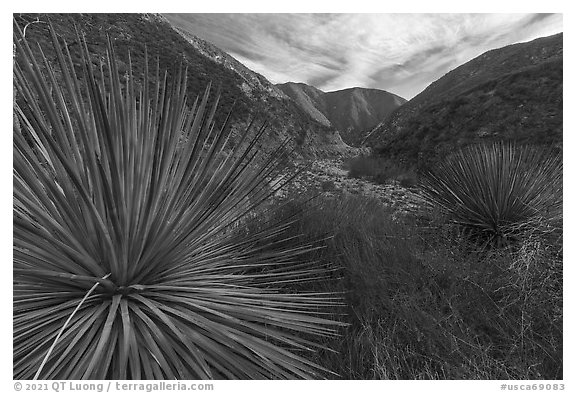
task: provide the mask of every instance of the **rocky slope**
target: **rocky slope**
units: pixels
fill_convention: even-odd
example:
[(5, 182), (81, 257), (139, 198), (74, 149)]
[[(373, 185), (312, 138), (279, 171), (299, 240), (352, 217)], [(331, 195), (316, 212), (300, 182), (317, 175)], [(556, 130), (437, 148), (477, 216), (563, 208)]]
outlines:
[[(210, 82), (221, 90), (220, 109), (216, 116), (216, 124), (221, 124), (233, 106), (232, 119), (235, 129), (241, 129), (253, 118), (269, 121), (268, 139), (264, 144), (265, 150), (287, 139), (300, 156), (339, 156), (356, 152), (345, 144), (336, 130), (315, 120), (262, 76), (251, 71), (224, 52), (210, 44), (173, 27), (162, 15), (153, 14), (15, 14), (15, 20), (22, 30), (26, 26), (26, 40), (40, 44), (49, 60), (53, 60), (48, 27), (48, 17), (52, 23), (59, 38), (66, 42), (76, 64), (80, 64), (76, 28), (84, 35), (96, 66), (105, 56), (107, 35), (113, 41), (118, 63), (118, 71), (125, 74), (130, 60), (136, 77), (142, 75), (145, 63), (145, 51), (147, 51), (150, 70), (155, 70), (157, 60), (161, 70), (167, 70), (169, 79), (181, 66), (187, 69), (188, 93), (191, 102)], [(34, 44), (34, 49), (40, 57), (39, 49)]]
[(355, 145), (359, 143), (361, 135), (372, 128), (384, 119), (393, 111), (407, 101), (394, 94), (381, 90), (356, 87), (332, 92), (324, 92), (312, 86), (301, 83), (288, 82), (283, 84), (278, 84), (277, 87), (290, 97), (306, 112), (317, 121), (328, 126), (332, 126), (338, 130), (346, 143)]
[(365, 144), (376, 148), (381, 154), (397, 157), (412, 164), (427, 165), (458, 147), (479, 141), (494, 140), (512, 140), (517, 142), (548, 146), (561, 150), (562, 146), (563, 38), (560, 34), (489, 51), (453, 70), (429, 86), (421, 93), (398, 109), (364, 138)]

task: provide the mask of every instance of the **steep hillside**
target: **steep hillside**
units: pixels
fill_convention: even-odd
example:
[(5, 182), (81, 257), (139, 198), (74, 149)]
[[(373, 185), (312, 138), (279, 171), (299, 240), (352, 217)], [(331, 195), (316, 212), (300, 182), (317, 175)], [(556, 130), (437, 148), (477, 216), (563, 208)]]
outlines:
[(426, 165), (458, 147), (484, 140), (513, 140), (518, 142), (562, 148), (563, 34), (558, 34), (529, 42), (512, 45), (487, 52), (450, 72), (432, 84), (422, 92), (397, 110), (368, 134), (363, 143), (376, 148), (381, 154), (400, 158), (411, 163)]
[(303, 83), (297, 83), (290, 82), (276, 85), (278, 88), (295, 101), (298, 105), (300, 107), (313, 118), (317, 121), (327, 126), (332, 126), (332, 124), (326, 116), (327, 112), (326, 104), (324, 97), (326, 93), (312, 86), (307, 85)]
[(358, 144), (361, 135), (372, 128), (380, 122), (394, 110), (407, 101), (394, 94), (379, 89), (353, 88), (330, 92), (324, 92), (314, 87), (301, 83), (288, 83), (276, 85), (289, 96), (304, 110), (315, 119), (323, 124), (332, 126), (338, 130), (346, 143), (353, 144)]
[[(167, 70), (169, 79), (181, 65), (187, 68), (188, 94), (191, 101), (212, 81), (212, 86), (221, 90), (220, 110), (215, 119), (221, 124), (233, 105), (232, 120), (236, 128), (242, 128), (253, 117), (269, 121), (269, 139), (265, 144), (265, 148), (288, 138), (299, 154), (307, 156), (326, 155), (340, 155), (351, 151), (350, 147), (343, 143), (337, 131), (316, 121), (262, 76), (251, 71), (226, 54), (210, 44), (176, 29), (162, 16), (153, 14), (15, 14), (15, 21), (22, 28), (26, 27), (26, 38), (41, 45), (49, 61), (53, 56), (49, 43), (48, 16), (54, 25), (57, 35), (65, 41), (74, 59), (78, 59), (76, 28), (84, 35), (96, 66), (105, 56), (107, 35), (112, 39), (119, 60), (118, 69), (122, 74), (128, 69), (129, 55), (137, 80), (145, 67), (145, 51), (148, 51), (149, 67), (155, 69), (157, 60), (161, 70)], [(40, 51), (34, 45), (39, 56)]]
[(326, 93), (326, 99), (328, 115), (333, 125), (339, 130), (341, 130), (343, 139), (348, 139), (355, 143), (359, 141), (360, 133), (373, 127), (389, 115), (394, 110), (406, 102), (406, 100), (396, 95), (381, 90), (360, 88), (353, 88)]

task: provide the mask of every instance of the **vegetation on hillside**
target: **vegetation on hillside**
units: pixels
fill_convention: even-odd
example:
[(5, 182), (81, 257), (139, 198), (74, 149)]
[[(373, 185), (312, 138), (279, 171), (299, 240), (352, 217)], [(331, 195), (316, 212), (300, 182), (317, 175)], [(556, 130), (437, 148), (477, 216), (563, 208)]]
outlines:
[[(97, 68), (105, 58), (108, 36), (116, 49), (117, 70), (122, 77), (130, 68), (136, 85), (141, 85), (147, 58), (159, 65), (150, 68), (162, 70), (160, 74), (150, 73), (149, 78), (149, 88), (153, 89), (165, 79), (173, 80), (182, 66), (186, 69), (188, 101), (193, 102), (211, 81), (219, 91), (220, 106), (233, 109), (230, 114), (224, 111), (217, 111), (214, 116), (219, 123), (223, 123), (229, 114), (231, 126), (240, 130), (248, 125), (254, 117), (268, 119), (270, 132), (265, 135), (264, 139), (270, 139), (267, 144), (279, 143), (288, 138), (303, 149), (298, 152), (304, 155), (324, 149), (329, 153), (336, 147), (345, 148), (341, 141), (342, 146), (330, 146), (329, 142), (338, 142), (333, 130), (316, 122), (291, 101), (271, 96), (255, 87), (249, 97), (243, 92), (244, 79), (234, 71), (204, 55), (188, 42), (161, 16), (153, 14), (89, 14), (14, 14), (15, 23), (22, 29), (26, 28), (26, 38), (33, 43), (31, 49), (37, 59), (45, 55), (51, 63), (58, 61), (50, 49), (41, 53), (41, 48), (48, 48), (51, 41), (48, 22), (50, 21), (55, 28), (59, 41), (69, 52), (81, 83), (86, 83), (80, 71), (82, 64), (77, 33), (86, 41), (92, 64)], [(208, 103), (213, 104), (214, 94)], [(108, 71), (105, 67), (104, 74), (107, 78)], [(101, 82), (108, 83), (106, 77)]]
[(485, 83), (455, 97), (437, 102), (420, 110), (417, 116), (409, 118), (403, 127), (403, 131), (389, 137), (383, 144), (376, 148), (377, 155), (396, 158), (423, 168), (440, 161), (455, 149), (474, 143), (489, 143), (495, 141), (512, 141), (516, 143), (554, 147), (560, 152), (562, 145), (562, 61), (549, 63)]
[(426, 169), (455, 150), (473, 143), (488, 143), (496, 141), (513, 141), (518, 144), (525, 144), (552, 147), (558, 151), (562, 150), (563, 87), (562, 35), (557, 35), (490, 51), (457, 68), (433, 83), (428, 88), (390, 115), (385, 122), (371, 132), (366, 142), (375, 148), (377, 154)]
[[(141, 78), (147, 65), (146, 58), (158, 63), (160, 71), (167, 73), (168, 80), (174, 79), (179, 69), (183, 65), (187, 67), (187, 93), (191, 101), (212, 81), (217, 81), (221, 86), (220, 102), (223, 107), (229, 108), (235, 105), (235, 110), (232, 114), (232, 121), (249, 113), (250, 102), (242, 93), (237, 83), (237, 77), (233, 72), (203, 56), (188, 45), (184, 39), (171, 29), (169, 25), (151, 16), (147, 18), (142, 14), (15, 14), (15, 21), (21, 30), (30, 22), (40, 21), (27, 26), (26, 38), (35, 44), (30, 47), (36, 58), (40, 58), (40, 48), (49, 48), (51, 44), (49, 21), (57, 28), (56, 32), (60, 42), (69, 52), (77, 71), (82, 67), (81, 51), (77, 33), (86, 41), (92, 63), (96, 68), (105, 59), (108, 36), (112, 40), (116, 53), (116, 67), (122, 76), (130, 69), (138, 84), (143, 82)], [(149, 74), (150, 88), (162, 83), (164, 75)], [(44, 54), (51, 63), (56, 61), (55, 54), (49, 50), (44, 50)], [(216, 119), (221, 122), (226, 118), (226, 113), (216, 113)], [(85, 83), (82, 73), (77, 72), (81, 82)]]

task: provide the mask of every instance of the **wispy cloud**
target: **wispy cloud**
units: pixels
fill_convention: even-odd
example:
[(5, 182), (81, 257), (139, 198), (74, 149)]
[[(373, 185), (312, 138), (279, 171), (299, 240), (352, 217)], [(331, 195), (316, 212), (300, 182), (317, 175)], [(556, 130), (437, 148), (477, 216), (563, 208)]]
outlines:
[(308, 83), (327, 92), (355, 86), (378, 88), (390, 91), (409, 99), (421, 91), (430, 83), (452, 69), (490, 49), (549, 35), (562, 31), (562, 15), (558, 14), (165, 14), (172, 22), (221, 48), (255, 71), (259, 72), (275, 83), (291, 81)]

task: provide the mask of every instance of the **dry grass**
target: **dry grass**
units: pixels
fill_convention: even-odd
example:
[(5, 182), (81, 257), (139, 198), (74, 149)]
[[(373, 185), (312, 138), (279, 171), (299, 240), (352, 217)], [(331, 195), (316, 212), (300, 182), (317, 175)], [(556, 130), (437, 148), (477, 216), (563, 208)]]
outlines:
[(291, 214), (295, 219), (291, 232), (301, 241), (321, 239), (315, 256), (334, 267), (334, 275), (320, 284), (320, 290), (337, 290), (345, 293), (346, 307), (333, 311), (342, 313), (341, 320), (349, 325), (340, 332), (342, 336), (324, 343), (335, 352), (323, 351), (314, 360), (347, 379), (562, 379), (562, 251), (557, 244), (535, 232), (525, 237), (515, 249), (476, 252), (473, 244), (464, 244), (450, 225), (430, 217), (426, 220), (407, 217), (400, 222), (391, 220), (391, 212), (376, 201), (360, 196), (314, 200), (305, 210), (297, 203), (286, 205), (278, 215)]

